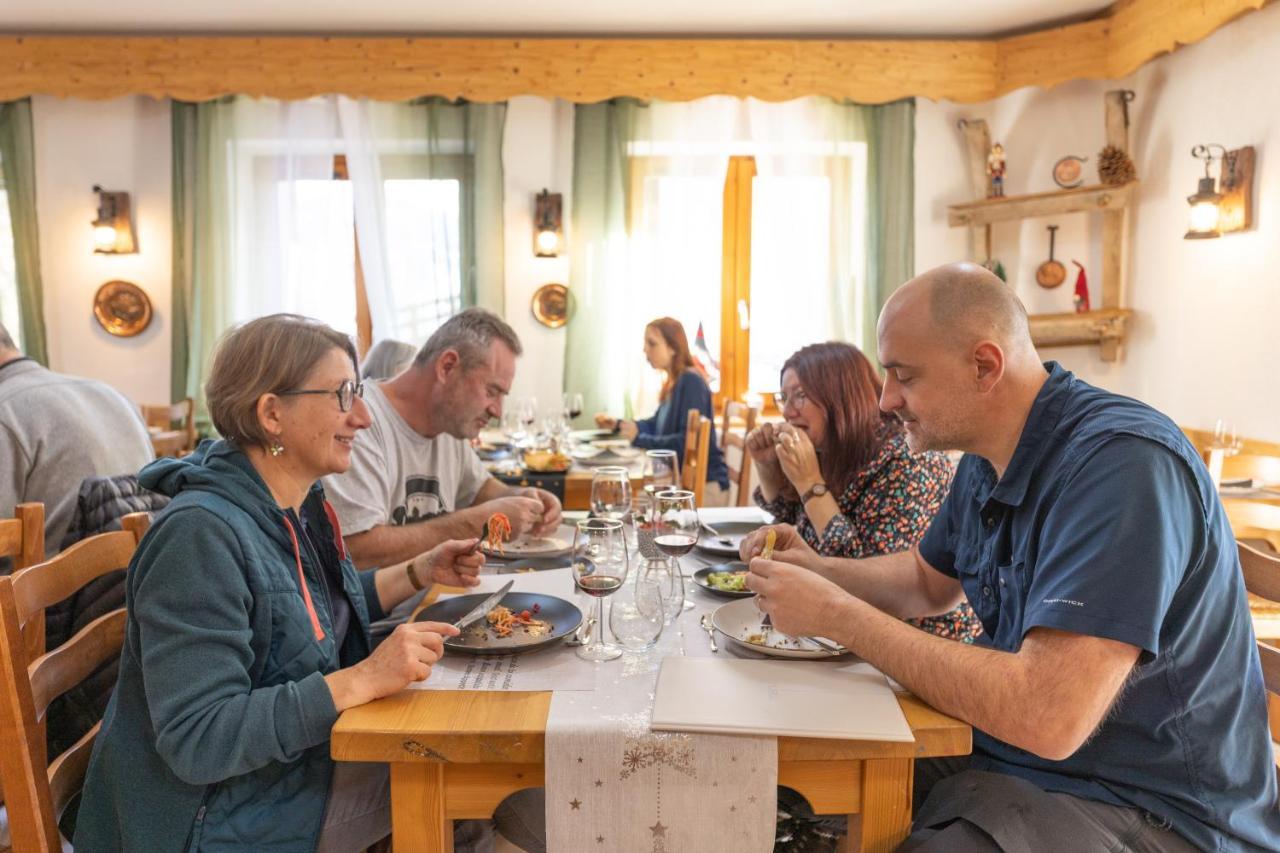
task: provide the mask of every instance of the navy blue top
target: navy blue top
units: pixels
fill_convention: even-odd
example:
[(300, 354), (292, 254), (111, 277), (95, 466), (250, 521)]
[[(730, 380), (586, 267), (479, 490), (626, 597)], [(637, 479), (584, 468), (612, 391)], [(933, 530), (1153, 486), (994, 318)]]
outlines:
[(632, 442), (634, 446), (649, 449), (668, 449), (676, 451), (680, 464), (684, 465), (684, 453), (688, 412), (695, 409), (712, 421), (707, 466), (707, 481), (718, 483), (723, 489), (728, 490), (728, 471), (723, 454), (717, 443), (711, 392), (705, 380), (694, 370), (685, 370), (677, 380), (670, 395), (650, 418), (635, 421), (639, 432)]
[(959, 579), (985, 630), (976, 643), (1015, 653), (1029, 629), (1045, 627), (1124, 642), (1141, 649), (1137, 665), (1115, 706), (1093, 737), (1066, 761), (1048, 761), (975, 730), (973, 767), (1022, 777), (1044, 789), (1143, 810), (1169, 820), (1178, 833), (1205, 850), (1280, 850), (1280, 818), (1263, 683), (1234, 536), (1204, 465), (1175, 423), (1142, 403), (1095, 388), (1050, 361), (1050, 376), (1037, 396), (1008, 469), (998, 483), (991, 463), (970, 454), (962, 458), (950, 493), (920, 545), (921, 556), (941, 572)]

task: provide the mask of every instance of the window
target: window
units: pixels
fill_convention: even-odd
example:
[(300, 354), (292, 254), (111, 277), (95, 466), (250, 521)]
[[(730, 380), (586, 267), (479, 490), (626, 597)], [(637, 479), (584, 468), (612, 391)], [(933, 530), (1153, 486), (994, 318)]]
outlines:
[[(382, 158), (381, 215), (368, 216), (369, 224), (357, 225), (358, 205), (343, 154), (320, 153), (286, 158), (264, 154), (252, 157), (251, 178), (242, 175), (236, 225), (238, 242), (234, 314), (237, 321), (275, 311), (295, 311), (318, 319), (357, 338), (362, 353), (373, 343), (366, 269), (385, 279), (382, 295), (391, 301), (391, 337), (416, 344), (427, 338), (442, 322), (462, 308), (461, 178), (423, 178), (426, 156), (390, 155)], [(360, 227), (381, 228), (382, 257), (373, 265), (362, 263)], [(434, 157), (435, 171), (454, 165), (449, 157)]]
[[(827, 156), (801, 155), (775, 174), (758, 175), (755, 155), (743, 154), (682, 164), (682, 174), (672, 174), (671, 159), (658, 156), (632, 156), (631, 252), (638, 324), (665, 313), (683, 322), (697, 358), (696, 332), (702, 328), (706, 349), (701, 360), (711, 368), (717, 401), (767, 394), (778, 388), (779, 369), (788, 356), (804, 345), (836, 338), (857, 321), (835, 322), (837, 313), (853, 313), (861, 302), (852, 295), (859, 282), (838, 265), (860, 270), (865, 253), (865, 145), (848, 145)], [(653, 404), (651, 387), (636, 395)], [(649, 410), (638, 401), (636, 410)]]
[(0, 319), (20, 350), (22, 346), (20, 315), (18, 298), (12, 226), (7, 194), (5, 190), (2, 172), (0, 175)]

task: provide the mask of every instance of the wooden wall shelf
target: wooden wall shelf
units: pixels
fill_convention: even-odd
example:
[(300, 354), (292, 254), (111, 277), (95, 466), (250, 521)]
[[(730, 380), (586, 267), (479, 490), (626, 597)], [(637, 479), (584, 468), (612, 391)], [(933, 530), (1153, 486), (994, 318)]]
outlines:
[(1118, 308), (1103, 308), (1083, 313), (1064, 313), (1031, 315), (1029, 319), (1033, 341), (1039, 347), (1050, 347), (1121, 342), (1126, 334), (1126, 323), (1133, 313), (1132, 309)]
[[(970, 228), (972, 260), (980, 262), (992, 260), (991, 224), (1036, 217), (1082, 213), (1102, 214), (1102, 247), (1101, 290), (1097, 311), (1030, 316), (1032, 339), (1038, 347), (1097, 344), (1102, 361), (1117, 361), (1126, 331), (1126, 322), (1133, 312), (1123, 306), (1124, 253), (1128, 228), (1128, 211), (1138, 180), (1115, 186), (1095, 185), (1051, 192), (994, 198), (948, 206), (948, 225)], [(984, 120), (964, 120), (959, 123), (965, 138), (971, 184), (975, 193), (983, 193), (988, 183), (986, 167), (991, 138)], [(1134, 95), (1126, 90), (1113, 90), (1104, 95), (1106, 143), (1123, 151), (1129, 151), (1129, 118), (1127, 105)]]
[(979, 201), (948, 206), (948, 222), (950, 226), (978, 226), (996, 222), (1070, 213), (1120, 209), (1128, 205), (1138, 182), (1136, 180), (1120, 185), (1095, 185), (1041, 193), (984, 199)]

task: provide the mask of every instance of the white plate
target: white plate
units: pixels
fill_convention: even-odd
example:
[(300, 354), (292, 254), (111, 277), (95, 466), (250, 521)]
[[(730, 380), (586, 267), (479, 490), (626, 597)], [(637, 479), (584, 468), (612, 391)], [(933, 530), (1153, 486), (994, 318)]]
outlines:
[(486, 547), (482, 548), (487, 554), (509, 558), (553, 557), (568, 554), (572, 549), (572, 541), (558, 536), (546, 537), (530, 537), (522, 536), (512, 541), (504, 543), (502, 553), (492, 552)]
[(589, 442), (594, 446), (603, 449), (616, 451), (619, 449), (631, 449), (631, 443), (628, 439), (611, 438), (609, 439), (599, 439)]
[[(739, 599), (721, 606), (712, 612), (712, 623), (716, 630), (746, 649), (774, 657), (797, 659), (821, 659), (833, 657), (833, 654), (799, 638), (789, 638), (773, 629), (764, 629), (761, 624), (763, 614), (756, 606), (754, 597)], [(749, 642), (746, 637), (765, 633), (766, 643)], [(835, 646), (840, 645), (826, 638), (819, 638)]]

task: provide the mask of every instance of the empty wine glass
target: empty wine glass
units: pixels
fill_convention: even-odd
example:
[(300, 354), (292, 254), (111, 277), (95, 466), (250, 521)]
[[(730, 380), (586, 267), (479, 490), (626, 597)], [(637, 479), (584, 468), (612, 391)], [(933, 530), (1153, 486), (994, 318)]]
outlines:
[(502, 421), (502, 430), (514, 447), (524, 441), (528, 434), (522, 422), (519, 412), (512, 408), (508, 408), (503, 412)]
[(626, 520), (630, 512), (632, 500), (630, 474), (627, 468), (615, 466), (603, 466), (595, 469), (593, 473), (590, 495), (591, 512), (597, 517), (616, 520), (620, 522)]
[(592, 661), (604, 661), (614, 659), (622, 653), (618, 645), (603, 641), (604, 624), (603, 598), (614, 593), (623, 585), (628, 573), (628, 558), (622, 522), (614, 519), (593, 518), (580, 521), (576, 525), (572, 568), (575, 581), (579, 589), (596, 599), (596, 629), (592, 632), (590, 642), (577, 650), (579, 658)]
[(643, 487), (646, 494), (653, 495), (660, 491), (677, 488), (679, 484), (679, 462), (675, 450), (655, 449), (646, 451), (643, 472)]
[(521, 416), (521, 420), (527, 429), (531, 428), (537, 420), (537, 402), (536, 397), (528, 397), (522, 399), (518, 405), (518, 410)]
[(1215, 424), (1211, 448), (1223, 450), (1226, 456), (1232, 456), (1238, 454), (1242, 448), (1243, 443), (1233, 422), (1219, 418)]
[(677, 618), (685, 607), (685, 587), (682, 574), (675, 561), (661, 554), (651, 557), (645, 557), (642, 552), (637, 568), (637, 581), (647, 580), (657, 584), (663, 596), (664, 608), (664, 623), (668, 624)]
[(637, 575), (634, 582), (627, 584), (623, 593), (610, 600), (609, 629), (620, 646), (627, 651), (642, 652), (652, 648), (657, 643), (666, 622), (666, 608), (662, 585), (659, 579)]

